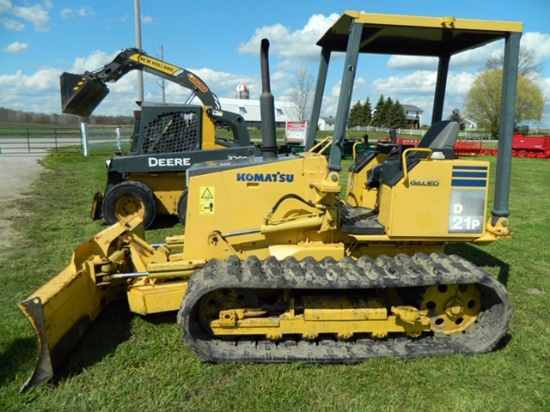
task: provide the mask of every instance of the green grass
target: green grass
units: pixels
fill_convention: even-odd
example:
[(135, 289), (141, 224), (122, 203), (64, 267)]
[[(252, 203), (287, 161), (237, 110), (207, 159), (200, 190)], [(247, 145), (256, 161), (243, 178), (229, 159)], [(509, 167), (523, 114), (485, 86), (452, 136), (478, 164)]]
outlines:
[[(63, 364), (52, 382), (21, 394), (17, 391), (32, 371), (35, 355), (34, 333), (15, 305), (66, 265), (75, 246), (103, 228), (102, 222), (89, 220), (90, 202), (95, 191), (104, 190), (105, 176), (104, 160), (111, 154), (104, 150), (86, 158), (69, 154), (53, 154), (43, 162), (47, 169), (33, 188), (30, 196), (18, 204), (27, 214), (14, 222), (21, 236), (0, 262), (3, 285), (0, 295), (0, 411), (87, 410), (93, 411), (174, 410), (209, 411), (341, 410), (346, 411), (419, 410), (438, 411), (542, 411), (550, 409), (550, 298), (550, 231), (549, 160), (514, 158), (510, 211), (514, 238), (480, 248), (467, 245), (456, 245), (449, 250), (466, 256), (506, 283), (515, 310), (508, 336), (497, 351), (479, 356), (458, 355), (408, 360), (378, 359), (355, 365), (267, 364), (203, 364), (181, 342), (181, 332), (175, 321), (175, 313), (144, 317), (129, 313), (124, 302), (115, 303), (106, 309)], [(172, 226), (147, 232), (148, 240), (155, 243), (169, 234), (182, 233), (181, 224)]]

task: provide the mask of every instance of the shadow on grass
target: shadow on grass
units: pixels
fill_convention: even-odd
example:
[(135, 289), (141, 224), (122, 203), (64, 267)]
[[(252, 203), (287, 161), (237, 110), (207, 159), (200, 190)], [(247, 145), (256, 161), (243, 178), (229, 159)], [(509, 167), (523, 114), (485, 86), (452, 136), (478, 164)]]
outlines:
[(60, 382), (65, 380), (69, 377), (81, 374), (87, 368), (101, 361), (110, 354), (114, 353), (118, 346), (129, 339), (131, 335), (131, 321), (136, 315), (129, 311), (127, 300), (120, 300), (112, 303), (108, 306), (92, 324), (90, 328), (80, 339), (73, 349), (67, 354), (65, 359), (55, 370), (55, 375), (51, 383), (57, 386)]
[(4, 352), (0, 354), (0, 387), (2, 386), (7, 382), (13, 380), (17, 373), (18, 373), (25, 369), (28, 369), (28, 376), (30, 376), (32, 372), (32, 368), (36, 357), (36, 340), (33, 338), (18, 338), (11, 342), (10, 344)]
[(509, 264), (487, 253), (472, 245), (465, 243), (456, 243), (454, 244), (450, 244), (446, 246), (445, 253), (458, 255), (469, 261), (479, 267), (493, 267), (498, 268), (497, 280), (506, 286), (508, 281), (510, 269)]
[[(110, 304), (92, 324), (90, 328), (80, 339), (73, 349), (65, 355), (65, 359), (54, 370), (54, 378), (49, 382), (55, 386), (71, 377), (80, 375), (87, 369), (115, 352), (118, 346), (129, 339), (131, 335), (131, 327), (132, 319), (138, 316), (130, 312), (127, 301), (121, 300)], [(18, 373), (25, 372), (27, 379), (32, 374), (36, 357), (36, 338), (18, 338), (11, 342), (6, 350), (0, 354), (0, 386), (12, 380)], [(176, 323), (176, 312), (167, 312), (146, 316), (146, 320), (155, 325)]]
[[(106, 308), (76, 345), (63, 362), (56, 368), (54, 377), (51, 382), (56, 385), (72, 376), (78, 376), (88, 368), (102, 361), (107, 357), (115, 352), (118, 346), (131, 338), (132, 319), (140, 316), (130, 312), (126, 299), (114, 302)], [(176, 312), (166, 312), (145, 316), (145, 320), (155, 325), (176, 323)]]

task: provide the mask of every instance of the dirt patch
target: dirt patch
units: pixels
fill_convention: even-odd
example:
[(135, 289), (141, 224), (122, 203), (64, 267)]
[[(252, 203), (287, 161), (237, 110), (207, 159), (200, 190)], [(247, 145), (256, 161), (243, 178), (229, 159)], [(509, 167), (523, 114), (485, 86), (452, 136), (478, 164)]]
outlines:
[(4, 254), (3, 251), (7, 248), (14, 247), (18, 242), (18, 235), (13, 226), (14, 219), (25, 215), (18, 209), (15, 201), (27, 197), (30, 189), (33, 182), (37, 180), (40, 174), (44, 169), (38, 162), (45, 157), (42, 155), (29, 154), (23, 155), (8, 155), (2, 154), (0, 157), (0, 234), (0, 257)]

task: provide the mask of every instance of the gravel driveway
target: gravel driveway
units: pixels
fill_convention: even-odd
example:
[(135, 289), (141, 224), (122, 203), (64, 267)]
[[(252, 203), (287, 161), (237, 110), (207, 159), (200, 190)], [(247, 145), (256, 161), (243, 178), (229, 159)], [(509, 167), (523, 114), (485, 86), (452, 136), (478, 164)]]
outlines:
[(46, 155), (36, 154), (12, 155), (0, 154), (0, 255), (3, 254), (1, 249), (12, 247), (17, 244), (17, 235), (13, 228), (13, 218), (23, 215), (14, 204), (15, 200), (23, 198), (26, 196), (32, 184), (39, 176), (43, 168), (38, 162)]

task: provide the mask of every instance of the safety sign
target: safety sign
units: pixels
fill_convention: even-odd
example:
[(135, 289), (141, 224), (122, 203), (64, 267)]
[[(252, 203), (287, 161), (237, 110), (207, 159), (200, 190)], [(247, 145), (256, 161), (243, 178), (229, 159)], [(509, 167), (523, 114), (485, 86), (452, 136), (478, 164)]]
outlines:
[(215, 205), (214, 187), (200, 187), (200, 194), (201, 192), (199, 204), (200, 209), (199, 211), (201, 215), (214, 215)]

